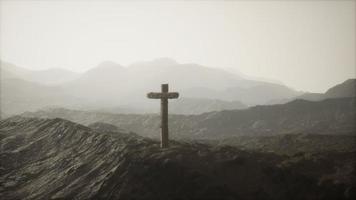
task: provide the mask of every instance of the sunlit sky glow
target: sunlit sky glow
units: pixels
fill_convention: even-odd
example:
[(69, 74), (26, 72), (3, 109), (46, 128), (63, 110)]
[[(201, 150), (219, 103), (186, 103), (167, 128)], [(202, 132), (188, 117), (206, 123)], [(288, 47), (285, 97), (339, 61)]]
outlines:
[(298, 90), (317, 92), (323, 92), (328, 88), (356, 75), (355, 1), (195, 1), (191, 2), (181, 1), (151, 1), (147, 2), (139, 1), (130, 2), (126, 1), (0, 1), (0, 59), (31, 69), (63, 68), (75, 71), (85, 71), (103, 61), (111, 60), (124, 65), (139, 61), (150, 60), (160, 57), (170, 57), (182, 63), (197, 63), (211, 67), (226, 68), (233, 68), (247, 75), (278, 80)]

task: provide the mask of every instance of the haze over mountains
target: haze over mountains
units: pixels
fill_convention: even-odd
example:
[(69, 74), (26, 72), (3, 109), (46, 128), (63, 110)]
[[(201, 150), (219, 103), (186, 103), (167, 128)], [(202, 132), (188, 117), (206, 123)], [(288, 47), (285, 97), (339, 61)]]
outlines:
[[(1, 61), (1, 88), (2, 112), (11, 115), (46, 107), (62, 107), (89, 110), (108, 110), (132, 113), (157, 112), (158, 102), (146, 100), (145, 93), (152, 91), (159, 91), (161, 83), (169, 83), (172, 90), (180, 92), (182, 99), (175, 101), (171, 101), (173, 113), (186, 114), (197, 114), (210, 111), (229, 109), (239, 109), (259, 104), (265, 104), (272, 101), (278, 101), (282, 99), (290, 99), (302, 94), (286, 86), (274, 83), (244, 79), (236, 74), (220, 69), (210, 68), (196, 64), (181, 64), (171, 59), (161, 58), (151, 61), (135, 63), (127, 67), (108, 61), (102, 63), (86, 72), (80, 74), (58, 69), (52, 69), (41, 71), (32, 71)], [(200, 105), (198, 109), (193, 109), (198, 101)]]
[(58, 68), (43, 70), (39, 70), (37, 71), (33, 70), (29, 70), (15, 65), (7, 62), (0, 61), (1, 71), (1, 78), (4, 79), (23, 79), (21, 80), (29, 81), (41, 84), (52, 85), (58, 84), (72, 80), (73, 80), (79, 77), (79, 74), (68, 70)]
[[(356, 1), (132, 1), (0, 1), (0, 200), (356, 200), (356, 65), (355, 61), (356, 21)], [(163, 84), (169, 84), (169, 94), (160, 94)], [(166, 102), (158, 98), (179, 97)]]
[[(280, 84), (246, 79), (226, 71), (192, 64), (179, 64), (169, 59), (160, 59), (149, 62), (137, 63), (126, 68), (112, 62), (105, 62), (82, 74), (64, 73), (58, 70), (42, 72), (29, 71), (8, 64), (3, 68), (1, 76), (1, 112), (9, 115), (23, 113), (18, 116), (8, 117), (0, 122), (1, 157), (0, 178), (0, 195), (5, 199), (131, 199), (169, 199), (173, 197), (184, 199), (321, 199), (354, 199), (356, 185), (355, 181), (356, 79), (347, 80), (321, 94), (302, 93)], [(171, 147), (166, 149), (159, 148), (160, 119), (158, 113), (159, 102), (146, 99), (145, 93), (159, 90), (160, 83), (168, 81), (172, 85), (171, 91), (179, 91), (182, 97), (175, 101), (170, 101), (170, 129)], [(54, 78), (50, 81), (44, 78), (48, 73)]]
[(170, 83), (170, 91), (178, 91), (181, 95), (180, 99), (171, 101), (171, 112), (178, 114), (199, 114), (204, 112), (235, 109), (242, 109), (250, 106), (268, 104), (284, 103), (297, 98), (309, 100), (321, 100), (326, 98), (354, 96), (355, 81), (351, 79), (338, 87), (344, 87), (331, 89), (324, 94), (303, 93), (292, 89), (280, 84), (246, 79), (234, 73), (219, 69), (206, 67), (196, 64), (180, 64), (170, 58), (162, 58), (151, 61), (135, 63), (127, 67), (108, 61), (101, 64), (81, 74), (58, 69), (52, 69), (41, 71), (32, 71), (1, 61), (1, 96), (2, 112), (8, 115), (20, 113), (26, 111), (32, 111), (46, 107), (63, 107), (72, 109), (105, 111), (117, 113), (137, 113), (158, 112), (159, 103), (153, 100), (146, 99), (145, 94), (151, 91), (159, 91), (161, 83)]
[[(218, 111), (196, 115), (171, 115), (169, 120), (170, 122), (171, 137), (175, 139), (187, 139), (191, 140), (212, 139), (217, 140), (241, 136), (270, 136), (288, 134), (297, 134), (301, 133), (305, 134), (342, 135), (354, 135), (356, 128), (356, 105), (355, 98), (339, 98), (337, 99), (330, 99), (319, 102), (312, 102), (304, 100), (295, 100), (289, 103), (280, 105), (274, 105), (256, 106), (244, 110)], [(97, 122), (102, 122), (109, 123), (128, 131), (132, 131), (145, 137), (158, 138), (160, 130), (160, 119), (159, 115), (153, 114), (142, 115), (138, 114), (118, 114), (70, 110), (66, 109), (46, 109), (35, 112), (26, 112), (22, 116), (41, 118), (61, 118), (85, 125), (87, 125)]]
[[(171, 147), (166, 149), (160, 149), (157, 141), (160, 121), (158, 114), (119, 114), (61, 109), (45, 109), (41, 111), (27, 113), (0, 121), (0, 134), (3, 150), (0, 154), (3, 165), (0, 177), (0, 194), (7, 200), (20, 198), (33, 199), (125, 199), (135, 197), (135, 199), (168, 199), (172, 197), (183, 199), (244, 199), (248, 200), (263, 199), (354, 199), (356, 194), (355, 163), (356, 97), (345, 98), (331, 98), (316, 102), (298, 99), (285, 104), (256, 106), (243, 110), (217, 111), (195, 115), (170, 115)], [(346, 93), (336, 91), (344, 87), (340, 85), (330, 90), (339, 95)], [(346, 86), (351, 81), (345, 81)]]
[[(170, 115), (171, 140), (169, 149), (159, 149), (158, 137), (160, 120), (158, 114), (117, 114), (94, 111), (79, 111), (67, 109), (45, 109), (35, 112), (29, 112), (0, 121), (0, 138), (2, 146), (0, 176), (0, 194), (3, 199), (114, 199), (169, 199), (173, 197), (184, 199), (244, 199), (248, 200), (261, 199), (355, 199), (355, 152), (356, 108), (354, 90), (355, 80), (349, 80), (331, 89), (326, 94), (335, 94), (330, 98), (320, 101), (312, 101), (297, 99), (285, 104), (273, 105), (261, 105), (239, 110), (216, 111), (197, 115)], [(27, 90), (35, 91), (44, 85), (22, 80), (23, 84), (17, 94), (29, 95)], [(44, 88), (56, 88), (63, 91), (61, 86), (48, 86)], [(41, 96), (44, 100), (49, 96)]]

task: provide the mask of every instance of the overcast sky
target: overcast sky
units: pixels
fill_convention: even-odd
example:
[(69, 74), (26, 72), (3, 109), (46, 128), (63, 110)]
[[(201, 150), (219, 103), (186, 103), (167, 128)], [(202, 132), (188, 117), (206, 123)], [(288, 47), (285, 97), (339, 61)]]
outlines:
[(103, 61), (111, 60), (126, 66), (136, 61), (149, 60), (159, 57), (170, 57), (182, 63), (193, 62), (212, 67), (236, 69), (247, 75), (279, 80), (295, 89), (316, 92), (323, 92), (328, 88), (349, 78), (355, 77), (356, 64), (355, 1), (232, 1), (196, 1), (192, 2), (176, 1), (167, 2), (159, 1), (142, 2), (86, 1), (0, 1), (0, 59), (31, 69), (64, 68), (74, 71), (85, 71)]

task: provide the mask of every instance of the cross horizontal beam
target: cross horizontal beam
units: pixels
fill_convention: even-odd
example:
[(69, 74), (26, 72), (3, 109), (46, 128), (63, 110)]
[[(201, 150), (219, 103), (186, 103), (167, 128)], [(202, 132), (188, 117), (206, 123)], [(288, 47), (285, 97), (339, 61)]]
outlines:
[(153, 99), (174, 99), (179, 97), (179, 93), (175, 92), (161, 93), (155, 92), (151, 92), (147, 94), (147, 97)]

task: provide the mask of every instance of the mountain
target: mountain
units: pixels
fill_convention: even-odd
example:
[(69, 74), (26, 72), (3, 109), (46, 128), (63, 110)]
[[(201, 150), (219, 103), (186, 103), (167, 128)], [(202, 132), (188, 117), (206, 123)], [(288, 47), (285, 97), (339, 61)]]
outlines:
[(203, 114), (201, 113), (216, 111), (229, 110), (244, 109), (248, 107), (239, 101), (224, 101), (216, 99), (191, 98), (181, 98), (174, 101), (172, 101), (169, 105), (169, 111), (175, 114), (183, 114), (187, 115), (194, 114)]
[(288, 99), (293, 98), (301, 94), (301, 92), (294, 91), (286, 86), (276, 84), (272, 83), (265, 84), (261, 82), (261, 83), (257, 81), (253, 83), (255, 84), (245, 88), (239, 86), (231, 87), (221, 90), (215, 90), (210, 88), (202, 87), (194, 87), (182, 90), (182, 95), (193, 98), (207, 98), (205, 99), (214, 98), (222, 99), (225, 101), (235, 101), (237, 100), (249, 106), (269, 104), (274, 101), (280, 103), (280, 99)]
[[(201, 114), (207, 112), (226, 110), (237, 109), (244, 109), (248, 107), (242, 103), (238, 101), (226, 101), (215, 99), (193, 98), (180, 98), (174, 101), (170, 101), (169, 106), (169, 113), (188, 115), (194, 115)], [(140, 109), (132, 106), (128, 105), (120, 107), (105, 107), (89, 110), (88, 111), (94, 112), (98, 112), (103, 113), (103, 112), (115, 114), (136, 114), (151, 113), (155, 113), (159, 112), (160, 101), (154, 100), (153, 99), (152, 104), (145, 106), (141, 105)]]
[(77, 79), (80, 75), (74, 72), (67, 70), (58, 68), (54, 68), (45, 70), (29, 70), (4, 61), (0, 61), (1, 79), (20, 79), (31, 82), (34, 82), (38, 84), (52, 85), (56, 85), (73, 80)]
[[(104, 102), (97, 102), (93, 99), (85, 99), (82, 97), (70, 93), (67, 89), (60, 86), (44, 85), (20, 79), (3, 79), (0, 86), (1, 92), (1, 99), (0, 104), (3, 113), (2, 116), (6, 115), (7, 116), (21, 113), (27, 111), (34, 111), (48, 107), (63, 107), (73, 109), (79, 109), (99, 111), (114, 113), (143, 113), (147, 112), (154, 113), (159, 110), (159, 101), (152, 101), (144, 105), (137, 107), (133, 105), (125, 105), (117, 106), (114, 104), (108, 104)], [(170, 111), (173, 113), (182, 114), (202, 114), (200, 113), (230, 109), (242, 109), (247, 107), (239, 101), (227, 101), (208, 99), (181, 98), (176, 101), (171, 101)], [(90, 93), (91, 89), (87, 91)]]
[[(109, 62), (108, 67), (103, 67), (102, 64), (85, 73), (82, 78), (70, 83), (68, 87), (74, 93), (90, 98), (94, 98), (100, 101), (106, 101), (106, 103), (122, 102), (124, 104), (134, 104), (145, 106), (150, 106), (147, 100), (142, 98), (147, 92), (160, 90), (161, 83), (169, 83), (172, 91), (176, 91), (180, 92), (181, 96), (186, 98), (207, 99), (218, 99), (224, 101), (239, 101), (246, 105), (264, 104), (270, 100), (281, 98), (291, 98), (300, 95), (301, 93), (282, 85), (259, 81), (247, 80), (233, 73), (228, 72), (222, 69), (205, 67), (201, 65), (191, 63), (181, 64), (171, 59), (165, 58), (155, 60), (135, 63), (125, 68), (120, 65)], [(263, 94), (260, 93), (263, 89)]]
[(205, 87), (218, 90), (236, 85), (242, 82), (244, 80), (234, 74), (233, 74), (217, 68), (211, 68), (207, 67), (197, 64), (189, 63), (185, 64), (181, 64), (175, 61), (170, 59), (165, 58), (163, 59), (158, 59), (150, 61), (142, 62), (131, 65), (128, 67), (131, 77), (135, 79), (134, 83), (137, 81), (144, 80), (146, 84), (150, 84), (146, 88), (155, 89), (162, 83), (170, 83), (174, 88), (172, 89), (181, 90), (193, 87)]
[(146, 98), (146, 93), (152, 91), (159, 91), (161, 83), (170, 83), (170, 91), (179, 91), (181, 99), (171, 101), (172, 105), (171, 109), (172, 113), (181, 114), (200, 114), (206, 112), (234, 109), (241, 109), (252, 105), (263, 104), (274, 99), (283, 98), (290, 98), (301, 94), (283, 85), (271, 83), (244, 79), (237, 75), (218, 68), (211, 68), (195, 64), (181, 64), (169, 58), (162, 58), (151, 61), (138, 62), (126, 67), (110, 61), (103, 62), (82, 74), (75, 74), (59, 70), (35, 71), (27, 70), (5, 62), (1, 62), (2, 79), (1, 80), (2, 90), (7, 91), (2, 94), (3, 102), (7, 102), (4, 106), (7, 114), (11, 115), (40, 108), (57, 106), (74, 109), (89, 110), (102, 110), (112, 112), (137, 113), (158, 112), (160, 103)]
[(280, 99), (293, 98), (301, 94), (301, 92), (298, 92), (291, 89), (286, 86), (272, 83), (269, 84), (259, 84), (255, 86), (246, 89), (238, 87), (235, 87), (227, 89), (226, 92), (230, 97), (230, 99), (238, 99), (243, 102), (248, 102), (250, 106), (251, 105), (264, 105), (269, 103), (267, 102), (275, 101), (273, 100)]
[[(194, 64), (180, 64), (170, 59), (157, 59), (152, 61), (136, 63), (124, 68), (121, 65), (107, 62), (96, 67), (83, 74), (81, 78), (64, 85), (70, 93), (86, 98), (95, 100), (99, 103), (112, 106), (128, 105), (134, 107), (140, 106), (143, 109), (150, 108), (159, 109), (158, 105), (154, 103), (146, 98), (146, 93), (160, 90), (161, 83), (170, 83), (170, 90), (174, 90), (180, 92), (182, 97), (190, 98), (185, 95), (183, 89), (194, 87), (199, 87), (203, 86), (215, 89), (220, 89), (235, 85), (240, 81), (239, 77), (221, 70), (209, 68)], [(211, 94), (209, 98), (215, 98)]]
[(323, 98), (334, 98), (351, 97), (355, 97), (356, 95), (356, 79), (348, 79), (348, 80), (329, 89), (324, 93), (325, 97)]
[(339, 169), (354, 168), (348, 160), (354, 156), (353, 152), (341, 154), (325, 154), (310, 158), (302, 156), (285, 157), (266, 153), (249, 152), (226, 146), (214, 146), (198, 143), (171, 142), (171, 148), (161, 149), (158, 142), (129, 133), (122, 133), (110, 125), (104, 124), (98, 124), (87, 127), (62, 119), (41, 119), (33, 118), (13, 117), (0, 122), (1, 157), (0, 190), (1, 200), (20, 199), (136, 199), (140, 200), (187, 199), (240, 199), (244, 200), (257, 199), (265, 200), (270, 199), (353, 199), (353, 194), (354, 183), (350, 182), (354, 177), (350, 171)]
[(71, 109), (91, 109), (94, 103), (89, 99), (84, 99), (75, 95), (68, 93), (65, 88), (57, 85), (46, 85), (20, 79), (14, 78), (5, 78), (1, 80), (0, 90), (1, 90), (0, 96), (1, 100), (0, 103), (1, 111), (7, 115), (7, 116), (11, 116), (15, 114), (19, 114), (26, 111), (34, 111), (40, 109), (51, 107), (65, 107)]
[[(242, 110), (229, 110), (206, 113), (198, 115), (169, 115), (170, 137), (181, 139), (223, 139), (238, 136), (266, 136), (286, 134), (296, 134), (300, 133), (309, 134), (336, 135), (356, 135), (356, 126), (355, 122), (356, 114), (356, 109), (355, 98), (342, 98), (338, 99), (329, 99), (318, 102), (314, 102), (303, 100), (297, 100), (284, 104), (279, 105), (257, 106)], [(63, 109), (52, 109), (29, 113), (25, 113), (24, 116), (35, 117), (53, 118), (60, 117), (86, 125), (96, 122), (103, 122), (115, 125), (147, 137), (158, 138), (160, 130), (160, 118), (158, 114), (143, 115), (133, 114), (118, 114), (78, 111)]]
[(61, 87), (61, 83), (77, 78), (78, 74), (61, 69), (53, 69), (37, 71), (34, 71), (19, 67), (6, 62), (0, 61), (0, 103), (2, 115), (10, 116), (12, 115), (21, 113), (25, 111), (32, 111), (51, 106), (58, 106), (62, 107), (73, 108), (76, 102), (80, 102), (80, 97), (66, 93), (65, 89)]
[(302, 95), (297, 97), (297, 98), (302, 99), (313, 101), (319, 101), (324, 99), (333, 98), (356, 97), (356, 79), (348, 79), (342, 83), (335, 86), (329, 89), (324, 93), (306, 93)]
[(356, 116), (355, 103), (355, 98), (345, 98), (343, 99), (330, 99), (319, 102), (313, 102), (302, 100), (296, 100), (286, 104), (266, 106), (258, 106), (243, 110), (236, 110), (208, 113), (202, 114), (197, 122), (194, 126), (192, 133), (195, 132), (195, 138), (202, 137), (211, 137), (222, 138), (234, 135), (270, 135), (295, 133), (322, 134), (355, 134), (356, 127), (354, 120)]
[[(306, 93), (304, 94), (303, 94), (295, 98), (296, 99), (301, 99), (311, 101), (319, 101), (323, 100), (325, 96), (324, 95), (323, 93)], [(291, 101), (290, 99), (286, 102)]]
[(20, 79), (14, 79), (2, 79), (0, 88), (1, 90), (1, 100), (0, 105), (3, 112), (8, 114), (20, 113), (26, 111), (34, 111), (47, 106), (51, 105), (64, 106), (64, 103), (66, 100), (65, 96), (62, 95), (61, 89), (57, 86), (49, 86), (43, 85), (33, 82), (27, 81)]

